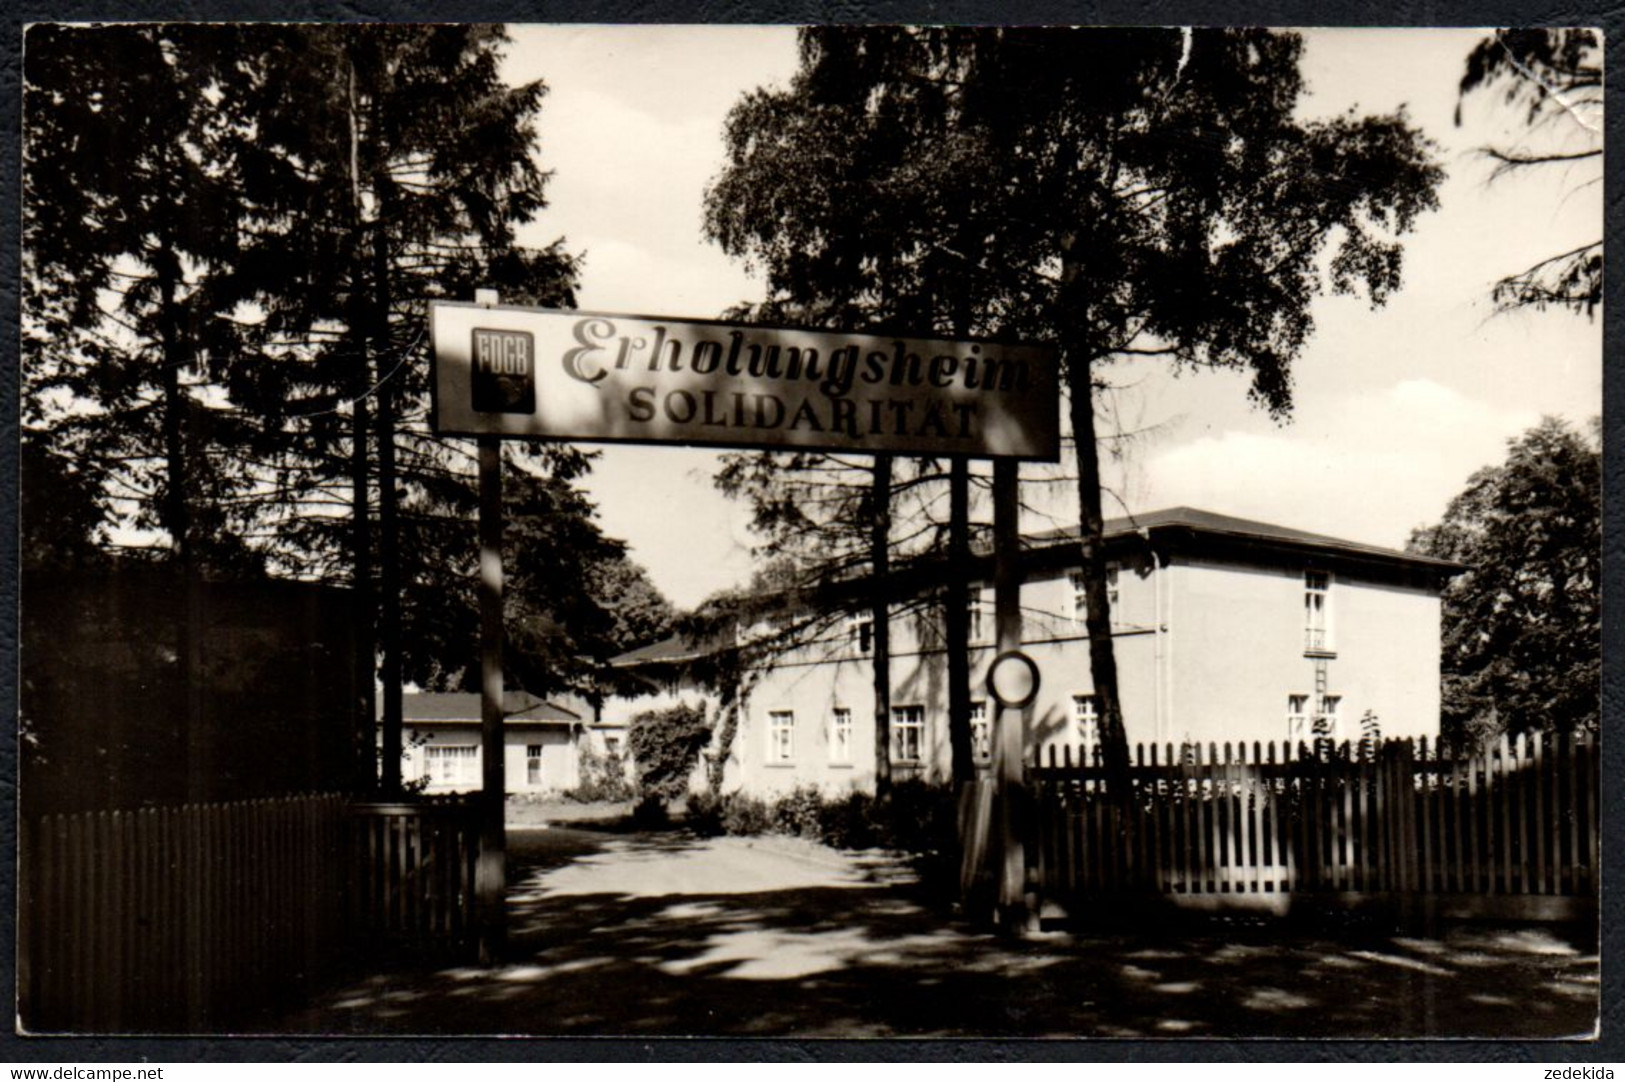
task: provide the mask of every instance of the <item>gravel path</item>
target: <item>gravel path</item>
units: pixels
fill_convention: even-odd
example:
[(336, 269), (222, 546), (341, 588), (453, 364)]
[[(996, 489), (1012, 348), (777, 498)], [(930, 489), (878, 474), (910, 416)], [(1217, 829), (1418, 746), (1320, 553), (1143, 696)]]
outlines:
[(1017, 943), (968, 927), (944, 908), (926, 904), (906, 868), (886, 855), (841, 853), (795, 839), (694, 839), (678, 834), (626, 834), (559, 826), (511, 830), (510, 963), (378, 975), (341, 986), (275, 1028), (283, 1033), (850, 1037), (1559, 1037), (1591, 1034), (1597, 1011), (1598, 959), (1551, 928), (1459, 927), (1435, 939), (1383, 936), (1332, 939), (1264, 926), (1126, 935), (1048, 935)]

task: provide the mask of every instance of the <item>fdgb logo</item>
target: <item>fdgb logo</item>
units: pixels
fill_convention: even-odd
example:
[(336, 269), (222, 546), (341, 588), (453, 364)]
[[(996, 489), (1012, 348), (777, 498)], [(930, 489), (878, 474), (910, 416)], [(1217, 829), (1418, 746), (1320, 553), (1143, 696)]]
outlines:
[(530, 332), (473, 328), (472, 333), (472, 408), (478, 412), (534, 414), (535, 410), (534, 337)]

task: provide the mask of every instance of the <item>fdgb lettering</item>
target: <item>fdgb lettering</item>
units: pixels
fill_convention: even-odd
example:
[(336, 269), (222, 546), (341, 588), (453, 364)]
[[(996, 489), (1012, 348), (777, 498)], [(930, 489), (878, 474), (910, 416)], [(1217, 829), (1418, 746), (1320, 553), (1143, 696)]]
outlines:
[(534, 337), (530, 332), (473, 328), (472, 333), (472, 408), (478, 412), (531, 414), (535, 412)]

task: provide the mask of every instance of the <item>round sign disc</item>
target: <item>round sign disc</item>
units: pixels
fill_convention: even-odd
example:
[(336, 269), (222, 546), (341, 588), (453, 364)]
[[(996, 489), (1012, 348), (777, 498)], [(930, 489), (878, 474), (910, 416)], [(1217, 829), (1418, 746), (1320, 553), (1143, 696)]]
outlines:
[(1024, 708), (1033, 701), (1038, 692), (1040, 680), (1036, 663), (1027, 655), (1019, 651), (1009, 651), (997, 656), (990, 665), (987, 680), (988, 691), (1001, 707)]

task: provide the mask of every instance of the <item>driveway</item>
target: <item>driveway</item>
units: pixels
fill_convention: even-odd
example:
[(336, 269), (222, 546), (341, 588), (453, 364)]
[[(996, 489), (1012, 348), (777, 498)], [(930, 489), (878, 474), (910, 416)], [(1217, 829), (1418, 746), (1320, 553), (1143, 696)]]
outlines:
[(1432, 939), (1380, 936), (1358, 939), (1321, 937), (1259, 925), (1131, 935), (1050, 934), (1019, 943), (977, 930), (925, 901), (907, 867), (887, 855), (842, 853), (795, 839), (694, 839), (678, 834), (618, 834), (568, 827), (511, 831), (510, 963), (372, 976), (338, 988), (277, 1028), (283, 1033), (850, 1037), (1430, 1037), (1536, 1038), (1590, 1035), (1597, 1013), (1598, 958), (1552, 929), (1459, 927)]

